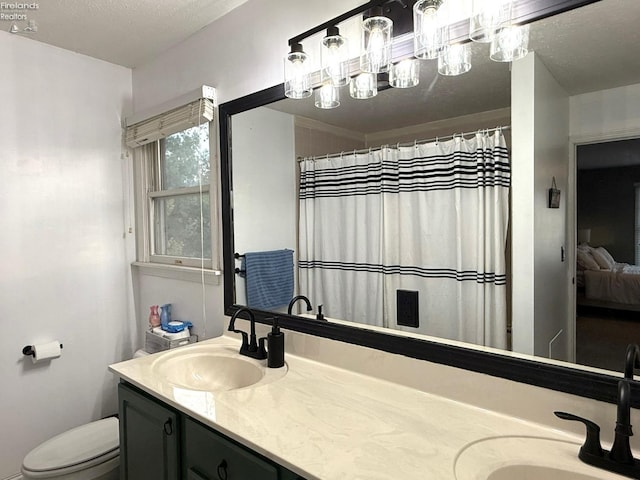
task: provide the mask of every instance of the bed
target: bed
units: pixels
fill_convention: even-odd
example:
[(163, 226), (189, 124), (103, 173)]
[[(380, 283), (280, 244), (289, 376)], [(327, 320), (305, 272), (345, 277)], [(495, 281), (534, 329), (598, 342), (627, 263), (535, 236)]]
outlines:
[(580, 245), (577, 250), (577, 286), (584, 289), (585, 299), (625, 305), (640, 305), (640, 266), (616, 262), (604, 247), (595, 248), (587, 245)]

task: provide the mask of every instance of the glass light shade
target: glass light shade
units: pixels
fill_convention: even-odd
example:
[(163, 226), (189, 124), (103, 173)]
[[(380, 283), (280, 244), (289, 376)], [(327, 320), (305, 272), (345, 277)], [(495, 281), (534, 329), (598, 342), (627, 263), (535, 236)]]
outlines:
[(322, 109), (330, 109), (338, 107), (340, 105), (339, 96), (339, 89), (335, 87), (329, 83), (328, 83), (316, 89), (315, 96), (315, 106)]
[(520, 26), (509, 26), (503, 29), (500, 33), (496, 35), (490, 46), (490, 58), (495, 61), (500, 62), (509, 62), (517, 60), (526, 56), (528, 52), (529, 34), (529, 24)]
[(450, 76), (460, 75), (467, 72), (471, 69), (471, 53), (467, 44), (454, 44), (446, 47), (442, 55), (438, 59), (438, 72), (443, 75)]
[(327, 35), (322, 39), (321, 56), (322, 67), (321, 74), (321, 81), (330, 81), (333, 86), (343, 86), (348, 84), (349, 80), (349, 56), (347, 40), (340, 35), (337, 27), (333, 27), (327, 30)]
[(295, 99), (300, 99), (309, 97), (312, 93), (311, 82), (310, 61), (307, 55), (302, 49), (301, 44), (294, 44), (284, 60), (284, 75), (285, 79), (284, 84), (285, 92), (285, 96)]
[(399, 88), (408, 88), (413, 87), (419, 84), (419, 60), (415, 59), (405, 59), (392, 66), (389, 72), (389, 83), (392, 87)]
[(376, 74), (368, 73), (364, 72), (354, 77), (350, 81), (349, 92), (350, 90), (350, 96), (355, 99), (367, 99), (375, 97), (378, 93), (377, 88), (377, 78)]
[(448, 42), (449, 32), (448, 24), (444, 8), (439, 8), (443, 5), (443, 0), (419, 0), (414, 5), (413, 10), (414, 32), (414, 57), (422, 59), (435, 59), (440, 55)]
[(473, 41), (481, 43), (489, 43), (500, 31), (511, 23), (513, 3), (512, 0), (473, 0), (472, 14), (470, 18), (469, 31), (469, 38)]
[(375, 16), (365, 19), (362, 23), (362, 38), (363, 52), (360, 59), (360, 66), (362, 71), (370, 73), (381, 73), (388, 72), (391, 61), (391, 53), (393, 22), (388, 18), (381, 16)]

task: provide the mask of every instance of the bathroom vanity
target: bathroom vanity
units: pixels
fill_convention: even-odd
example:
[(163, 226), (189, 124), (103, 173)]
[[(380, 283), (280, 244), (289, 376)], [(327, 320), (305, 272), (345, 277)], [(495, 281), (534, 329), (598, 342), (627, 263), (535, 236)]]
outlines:
[(124, 381), (118, 388), (120, 417), (121, 457), (121, 480), (146, 478), (204, 480), (240, 478), (272, 480), (297, 480), (301, 478), (293, 473), (168, 405), (161, 402)]
[[(563, 409), (589, 417), (596, 410), (609, 412), (609, 406), (594, 401), (463, 371), (369, 349), (287, 331), (287, 365), (279, 369), (268, 369), (265, 362), (238, 356), (239, 341), (227, 335), (193, 345), (112, 365), (109, 369), (120, 377), (121, 448), (124, 480), (137, 480), (154, 468), (154, 478), (217, 479), (275, 479), (290, 480), (401, 479), (478, 480), (519, 477), (528, 473), (559, 478), (619, 479), (623, 477), (585, 465), (577, 457), (584, 433), (577, 426), (573, 434), (563, 430), (572, 427), (554, 418), (553, 409)], [(532, 411), (542, 406), (543, 422), (532, 421)], [(377, 375), (362, 374), (362, 370), (375, 363)], [(613, 428), (613, 414), (610, 424), (601, 424), (604, 433)], [(464, 393), (467, 400), (456, 399), (455, 388)], [(504, 405), (510, 405), (522, 415), (512, 415)], [(393, 371), (394, 381), (388, 381), (386, 371)]]

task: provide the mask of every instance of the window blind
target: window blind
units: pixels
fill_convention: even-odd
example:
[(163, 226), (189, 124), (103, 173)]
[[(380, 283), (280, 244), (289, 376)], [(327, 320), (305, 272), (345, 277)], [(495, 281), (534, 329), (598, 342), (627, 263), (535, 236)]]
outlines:
[(127, 146), (132, 147), (136, 147), (150, 143), (178, 132), (206, 122), (210, 122), (214, 119), (215, 111), (215, 105), (214, 100), (207, 98), (202, 98), (185, 105), (140, 122), (127, 126), (125, 141)]

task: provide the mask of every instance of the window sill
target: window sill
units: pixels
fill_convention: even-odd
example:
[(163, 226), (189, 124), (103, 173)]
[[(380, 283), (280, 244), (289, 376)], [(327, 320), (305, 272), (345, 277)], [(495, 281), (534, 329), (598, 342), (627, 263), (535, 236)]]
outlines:
[(202, 270), (198, 268), (181, 266), (169, 265), (141, 262), (133, 262), (131, 266), (142, 275), (159, 277), (201, 284), (204, 276), (204, 283), (210, 285), (221, 285), (222, 271), (216, 270)]

